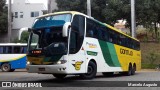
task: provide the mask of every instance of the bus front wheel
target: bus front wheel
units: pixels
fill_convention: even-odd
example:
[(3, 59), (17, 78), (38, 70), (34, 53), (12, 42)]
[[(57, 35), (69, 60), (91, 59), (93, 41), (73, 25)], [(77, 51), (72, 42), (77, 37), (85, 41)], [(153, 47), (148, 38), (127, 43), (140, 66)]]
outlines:
[(11, 71), (11, 67), (9, 63), (5, 63), (1, 66), (1, 70), (4, 72), (10, 72)]
[(87, 73), (79, 75), (83, 78), (86, 79), (93, 79), (96, 75), (97, 71), (97, 67), (95, 63), (91, 61), (90, 61), (88, 65)]
[(64, 79), (62, 78), (66, 77), (66, 74), (53, 74), (53, 76), (59, 79)]

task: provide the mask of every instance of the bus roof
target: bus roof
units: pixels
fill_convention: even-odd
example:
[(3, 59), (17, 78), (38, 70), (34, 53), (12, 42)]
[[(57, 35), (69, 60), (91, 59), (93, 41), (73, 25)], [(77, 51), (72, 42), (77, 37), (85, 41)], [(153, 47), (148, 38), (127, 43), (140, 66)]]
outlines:
[(0, 43), (0, 46), (27, 46), (27, 43)]
[(65, 14), (70, 13), (74, 15), (75, 14), (77, 14), (82, 15), (86, 17), (90, 17), (82, 13), (75, 11), (63, 11), (61, 12), (57, 12), (46, 14), (38, 17), (36, 18), (40, 18), (53, 15), (60, 14)]
[(105, 23), (103, 23), (97, 20), (92, 17), (86, 15), (82, 13), (75, 11), (61, 11), (63, 12), (58, 12), (46, 14), (38, 17), (36, 18), (40, 18), (53, 15), (60, 14), (70, 13), (74, 15), (77, 14), (82, 15), (86, 17), (94, 20), (109, 28), (113, 30), (126, 36), (139, 42), (139, 40), (130, 36), (115, 28), (110, 25), (109, 25)]

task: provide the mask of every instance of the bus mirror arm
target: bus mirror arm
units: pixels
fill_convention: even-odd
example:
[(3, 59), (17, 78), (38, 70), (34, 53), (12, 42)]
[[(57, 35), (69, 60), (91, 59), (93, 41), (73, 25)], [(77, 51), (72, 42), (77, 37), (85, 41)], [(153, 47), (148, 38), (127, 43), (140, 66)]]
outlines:
[(68, 37), (69, 26), (70, 27), (71, 26), (71, 22), (67, 22), (63, 25), (62, 36), (64, 37)]
[(30, 28), (28, 28), (28, 32), (31, 32), (33, 30)]

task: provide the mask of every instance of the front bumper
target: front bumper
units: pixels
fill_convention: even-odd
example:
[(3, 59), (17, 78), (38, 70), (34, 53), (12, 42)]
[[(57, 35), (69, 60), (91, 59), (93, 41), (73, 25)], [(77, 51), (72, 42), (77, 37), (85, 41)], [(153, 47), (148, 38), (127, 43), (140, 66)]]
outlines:
[(65, 65), (60, 65), (62, 64), (58, 65), (27, 65), (27, 71), (30, 73), (37, 73), (50, 74), (67, 74), (67, 69)]

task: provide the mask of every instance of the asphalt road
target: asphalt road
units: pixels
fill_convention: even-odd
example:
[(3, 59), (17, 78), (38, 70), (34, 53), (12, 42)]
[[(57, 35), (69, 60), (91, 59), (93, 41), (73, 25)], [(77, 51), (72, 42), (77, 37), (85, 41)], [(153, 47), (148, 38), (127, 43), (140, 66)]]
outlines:
[[(90, 80), (85, 80), (86, 81), (160, 81), (160, 71), (137, 71), (135, 75), (131, 76), (125, 76), (120, 74), (116, 74), (113, 76), (104, 77), (101, 73), (97, 73), (97, 75), (94, 79)], [(26, 70), (22, 69), (18, 70), (17, 70), (13, 72), (1, 72), (0, 70), (0, 81), (45, 81), (58, 80), (51, 75), (52, 74), (43, 74), (31, 73), (27, 73)], [(73, 80), (77, 81), (81, 80), (81, 81), (83, 80), (84, 82), (84, 80), (79, 78), (78, 76), (73, 75), (69, 75), (63, 80)]]
[[(53, 88), (52, 86), (54, 86), (54, 90), (84, 90), (82, 89), (89, 90), (128, 90), (132, 89), (133, 90), (160, 90), (160, 88), (158, 87), (153, 87), (155, 88), (149, 87), (143, 87), (143, 89), (138, 87), (124, 87), (125, 85), (123, 86), (124, 83), (132, 82), (132, 81), (137, 83), (141, 83), (143, 81), (154, 81), (152, 82), (160, 81), (160, 71), (140, 71), (135, 74), (136, 75), (130, 76), (124, 76), (120, 74), (116, 74), (113, 76), (104, 77), (101, 73), (97, 73), (97, 75), (94, 79), (90, 80), (84, 80), (79, 78), (79, 76), (69, 75), (64, 79), (63, 80), (59, 80), (53, 77), (52, 75), (48, 74), (44, 74), (28, 73), (23, 69), (19, 69), (21, 70), (17, 70), (14, 72), (1, 72), (0, 70), (0, 81), (20, 81), (21, 83), (25, 82), (29, 82), (46, 83), (49, 87), (50, 85), (50, 88), (35, 88), (33, 89), (41, 90), (45, 89), (46, 90), (50, 90), (51, 86)], [(34, 88), (32, 88), (22, 88), (25, 90), (30, 90)], [(105, 83), (110, 86), (109, 87), (105, 87), (105, 86), (104, 82)], [(7, 90), (9, 89), (7, 88), (0, 88), (0, 89)], [(158, 86), (160, 86), (160, 82), (157, 82)], [(122, 85), (122, 87), (119, 88), (119, 85)], [(75, 86), (78, 84), (80, 84), (80, 86)], [(14, 88), (10, 89), (12, 90)]]

